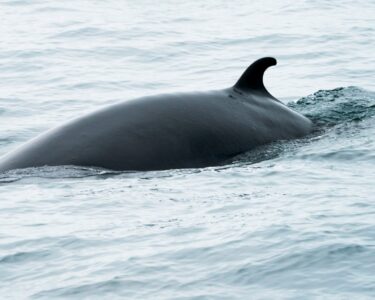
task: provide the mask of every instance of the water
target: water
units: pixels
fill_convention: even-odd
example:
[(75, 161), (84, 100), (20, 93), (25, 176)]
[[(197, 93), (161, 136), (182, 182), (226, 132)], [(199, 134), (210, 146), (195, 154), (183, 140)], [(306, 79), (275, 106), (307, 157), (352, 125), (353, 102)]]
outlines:
[(375, 130), (375, 56), (375, 1), (222, 1), (189, 2), (161, 1), (46, 1), (6, 0), (0, 2), (0, 155), (41, 132), (92, 109), (140, 96), (165, 92), (217, 89), (232, 86), (251, 62), (269, 54), (278, 58), (278, 66), (266, 72), (266, 85), (270, 92), (314, 121), (317, 129), (312, 136), (298, 141), (272, 144), (241, 156), (231, 165), (200, 169), (134, 173), (118, 173), (105, 170), (61, 167), (20, 170), (0, 175), (0, 299), (371, 299), (375, 297), (375, 206), (374, 202)]

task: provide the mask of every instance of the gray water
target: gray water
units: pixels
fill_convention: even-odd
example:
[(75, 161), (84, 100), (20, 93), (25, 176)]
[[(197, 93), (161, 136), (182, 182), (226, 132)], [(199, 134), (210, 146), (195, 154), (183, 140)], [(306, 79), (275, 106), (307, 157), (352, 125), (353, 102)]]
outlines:
[(278, 58), (278, 65), (267, 71), (265, 81), (269, 91), (296, 110), (310, 117), (316, 125), (316, 133), (302, 140), (276, 143), (242, 155), (231, 165), (199, 169), (126, 173), (75, 167), (60, 167), (18, 170), (0, 175), (0, 299), (375, 299), (375, 116), (375, 2), (371, 0), (249, 1), (71, 1), (4, 0), (0, 2), (0, 155), (5, 153), (45, 130), (96, 108), (141, 96), (167, 92), (218, 89), (233, 85), (248, 65), (258, 58), (269, 55)]

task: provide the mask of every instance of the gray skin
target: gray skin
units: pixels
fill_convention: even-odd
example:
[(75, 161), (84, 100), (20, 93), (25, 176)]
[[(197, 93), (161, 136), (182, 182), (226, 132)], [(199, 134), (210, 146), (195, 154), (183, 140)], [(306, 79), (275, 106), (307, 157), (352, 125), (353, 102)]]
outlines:
[(275, 58), (262, 58), (252, 64), (233, 87), (216, 91), (189, 93), (165, 94), (141, 98), (112, 105), (68, 122), (50, 130), (33, 139), (0, 159), (0, 172), (21, 168), (45, 166), (70, 165), (106, 168), (116, 170), (129, 170), (138, 171), (204, 167), (221, 164), (234, 156), (248, 151), (258, 146), (278, 140), (285, 140), (303, 137), (313, 130), (311, 120), (290, 109), (271, 95), (263, 86), (263, 74), (268, 67), (276, 64)]

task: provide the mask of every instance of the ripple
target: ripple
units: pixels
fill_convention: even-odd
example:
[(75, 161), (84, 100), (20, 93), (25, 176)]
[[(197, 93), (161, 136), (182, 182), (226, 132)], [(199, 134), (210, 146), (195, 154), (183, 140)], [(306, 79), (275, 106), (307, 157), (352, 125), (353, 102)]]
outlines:
[(17, 264), (22, 263), (33, 262), (36, 260), (43, 260), (52, 255), (49, 251), (35, 251), (33, 252), (19, 252), (14, 254), (10, 254), (2, 257), (0, 259), (0, 264)]

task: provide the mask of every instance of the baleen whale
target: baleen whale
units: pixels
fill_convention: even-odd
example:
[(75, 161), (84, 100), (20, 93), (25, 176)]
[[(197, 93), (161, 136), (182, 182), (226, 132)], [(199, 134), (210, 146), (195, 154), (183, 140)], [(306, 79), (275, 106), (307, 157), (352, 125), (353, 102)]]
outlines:
[(276, 60), (270, 56), (258, 60), (249, 66), (234, 86), (220, 90), (201, 92), (164, 94), (125, 101), (89, 113), (49, 130), (34, 138), (4, 156), (0, 160), (0, 172), (16, 169), (34, 167), (68, 165), (105, 168), (115, 170), (141, 171), (183, 168), (198, 168), (223, 164), (235, 156), (274, 141), (300, 138), (310, 133), (312, 129), (312, 122), (304, 116), (292, 110), (268, 92), (263, 83), (263, 76), (266, 69), (276, 64)]

